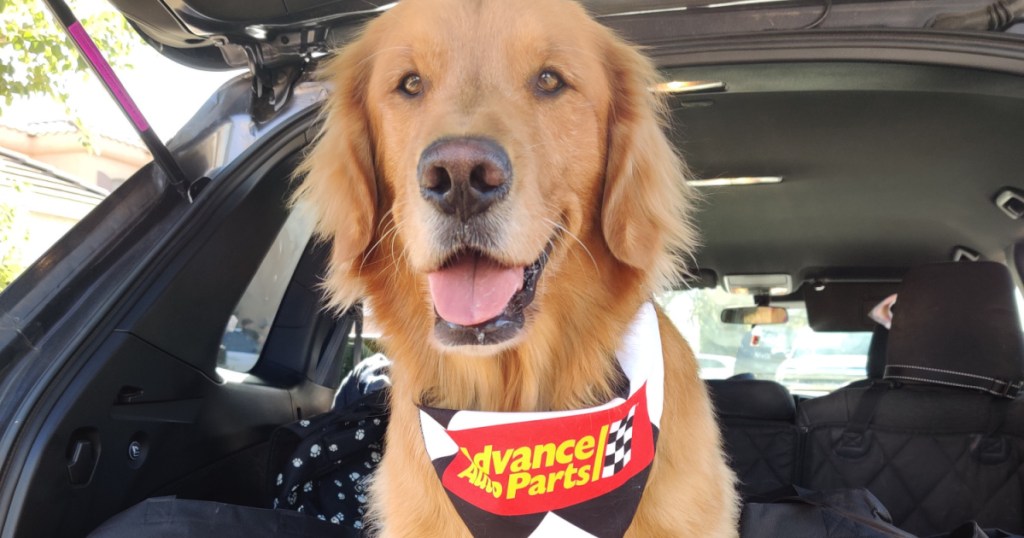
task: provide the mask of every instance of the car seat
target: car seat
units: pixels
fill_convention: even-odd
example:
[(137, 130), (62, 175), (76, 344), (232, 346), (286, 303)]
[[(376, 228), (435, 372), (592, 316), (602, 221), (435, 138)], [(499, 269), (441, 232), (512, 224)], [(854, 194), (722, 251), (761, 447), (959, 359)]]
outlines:
[(771, 381), (735, 377), (723, 380), (710, 380), (706, 382), (717, 414), (730, 465), (739, 479), (738, 489), (745, 498), (768, 492), (793, 483), (798, 448), (794, 398), (782, 384)]
[(887, 506), (898, 526), (916, 534), (927, 535), (948, 531), (968, 520), (1014, 532), (1024, 532), (1024, 404), (1017, 397), (1024, 382), (1024, 347), (1012, 280), (1006, 267), (993, 261), (923, 265), (908, 272), (899, 291), (899, 308), (890, 330), (884, 379), (865, 386), (848, 387), (799, 405), (797, 423), (804, 435), (804, 448), (798, 484), (818, 490), (866, 487)]

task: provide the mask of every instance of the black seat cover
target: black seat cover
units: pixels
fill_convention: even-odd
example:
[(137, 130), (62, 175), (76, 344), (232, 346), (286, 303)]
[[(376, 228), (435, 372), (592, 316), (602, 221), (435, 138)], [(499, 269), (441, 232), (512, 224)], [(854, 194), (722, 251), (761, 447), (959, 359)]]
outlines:
[(924, 536), (948, 531), (968, 520), (975, 519), (984, 527), (996, 527), (1015, 532), (1024, 532), (1024, 401), (1014, 398), (1024, 377), (1024, 348), (1012, 281), (1005, 266), (989, 262), (923, 265), (908, 272), (902, 285), (888, 345), (885, 379), (870, 386), (854, 386), (799, 404), (797, 423), (805, 429), (804, 453), (798, 484), (814, 489), (866, 487), (889, 509), (897, 526)]
[(721, 425), (724, 442), (731, 466), (739, 479), (739, 490), (744, 497), (765, 493), (793, 483), (798, 445), (795, 417), (796, 410), (793, 398), (785, 387), (773, 381), (750, 379), (729, 379), (725, 380), (708, 380), (707, 384)]
[(1024, 342), (1015, 301), (1015, 288), (1007, 267), (993, 262), (935, 264), (918, 267), (907, 273), (899, 295), (899, 313), (895, 315), (888, 345), (885, 378), (910, 383), (922, 383), (975, 388), (998, 395), (1016, 397), (1024, 383)]

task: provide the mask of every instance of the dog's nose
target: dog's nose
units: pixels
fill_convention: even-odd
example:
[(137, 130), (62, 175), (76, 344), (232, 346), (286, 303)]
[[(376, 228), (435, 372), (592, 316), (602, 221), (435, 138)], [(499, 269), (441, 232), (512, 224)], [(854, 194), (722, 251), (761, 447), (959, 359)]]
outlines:
[(512, 178), (512, 171), (508, 156), (501, 146), (492, 140), (480, 138), (440, 139), (426, 148), (419, 159), (418, 174), (422, 196), (445, 214), (454, 215), (464, 222), (473, 216), (485, 212), (494, 204), (507, 196)]

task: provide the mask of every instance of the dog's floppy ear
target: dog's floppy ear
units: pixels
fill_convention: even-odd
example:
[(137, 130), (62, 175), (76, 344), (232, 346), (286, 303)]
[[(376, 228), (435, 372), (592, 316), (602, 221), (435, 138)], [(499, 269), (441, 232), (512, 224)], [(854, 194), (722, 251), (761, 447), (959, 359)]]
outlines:
[(662, 101), (652, 90), (659, 78), (651, 62), (632, 47), (612, 37), (606, 51), (605, 60), (611, 86), (611, 102), (609, 114), (607, 166), (603, 196), (602, 231), (612, 254), (621, 262), (646, 272), (652, 277), (645, 283), (653, 289), (673, 284), (681, 272), (680, 257), (690, 252), (695, 245), (696, 239), (690, 216), (692, 194), (686, 184), (686, 168), (663, 131), (665, 113)]
[(371, 241), (376, 223), (377, 187), (368, 119), (364, 104), (365, 88), (370, 74), (368, 46), (363, 39), (357, 39), (321, 68), (321, 76), (333, 85), (333, 90), (325, 105), (321, 131), (299, 169), (299, 177), (305, 176), (292, 198), (293, 203), (308, 204), (315, 214), (317, 235), (332, 244), (330, 265), (325, 284), (332, 308), (344, 309), (361, 299), (362, 287), (358, 274), (363, 255)]

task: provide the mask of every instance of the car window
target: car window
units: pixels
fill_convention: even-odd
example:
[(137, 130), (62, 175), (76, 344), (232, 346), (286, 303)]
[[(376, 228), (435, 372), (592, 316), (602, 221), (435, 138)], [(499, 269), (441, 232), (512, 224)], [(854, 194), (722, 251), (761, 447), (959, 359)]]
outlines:
[(311, 236), (313, 228), (313, 219), (310, 213), (300, 207), (295, 209), (288, 218), (233, 312), (226, 322), (218, 363), (219, 368), (229, 371), (224, 378), (233, 378), (229, 372), (248, 372), (256, 363), (286, 289), (303, 251)]
[(1016, 295), (1018, 311), (1018, 316), (1021, 322), (1022, 330), (1024, 330), (1024, 296), (1019, 288)]
[(814, 396), (824, 394), (866, 376), (867, 353), (871, 338), (869, 332), (815, 332), (809, 327), (806, 309), (800, 304), (787, 307), (789, 320), (786, 324), (754, 326), (722, 323), (719, 318), (723, 308), (754, 305), (752, 296), (731, 294), (719, 288), (668, 292), (658, 297), (658, 301), (694, 350), (697, 357), (701, 377), (705, 379), (721, 379), (742, 373), (749, 373), (760, 379), (774, 380), (783, 384), (795, 394)]
[[(68, 49), (70, 42), (53, 51), (45, 44), (63, 42), (52, 18), (36, 12), (31, 2), (0, 3), (4, 24), (20, 20), (34, 21), (32, 41), (0, 39), (0, 62), (11, 69), (3, 74), (15, 83), (2, 85), (9, 89), (35, 86), (40, 76), (49, 81), (53, 91), (33, 93), (21, 89), (0, 96), (0, 128), (0, 292), (92, 210), (153, 158), (147, 148), (94, 75), (80, 72), (86, 64)], [(144, 43), (126, 24), (122, 16), (105, 2), (80, 2), (75, 8), (89, 13), (82, 21), (83, 27), (97, 40), (99, 49), (112, 61), (113, 68), (154, 129), (164, 140), (171, 139), (216, 90), (239, 71), (205, 71), (180, 65)], [(47, 54), (36, 54), (21, 49), (22, 45), (42, 46)]]

